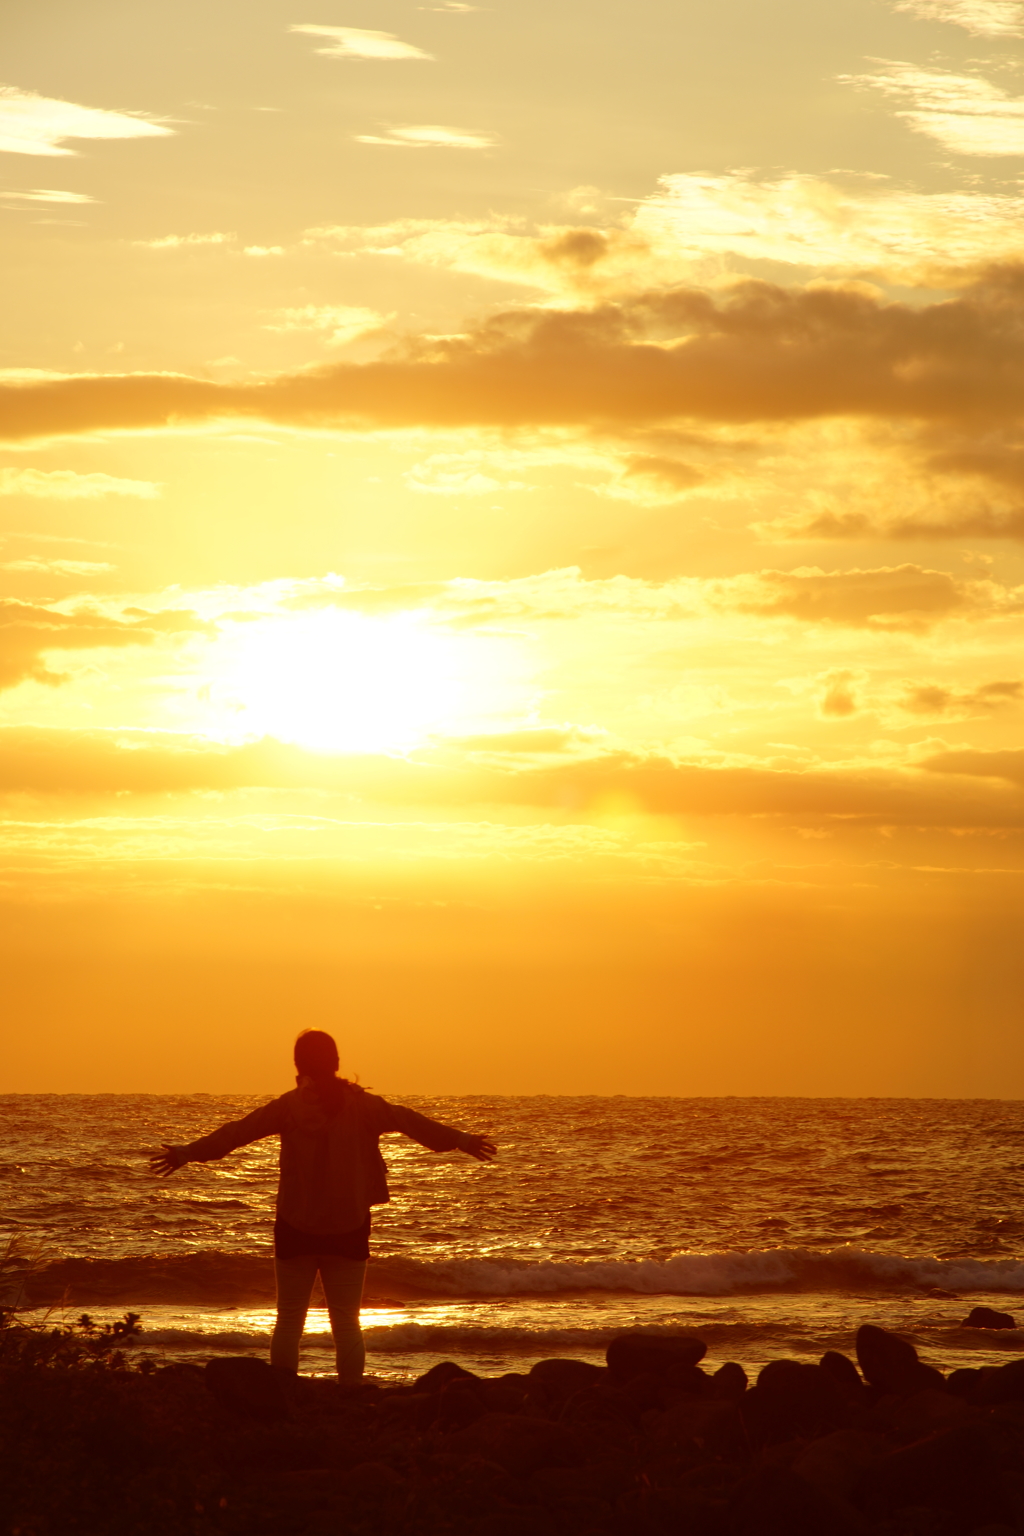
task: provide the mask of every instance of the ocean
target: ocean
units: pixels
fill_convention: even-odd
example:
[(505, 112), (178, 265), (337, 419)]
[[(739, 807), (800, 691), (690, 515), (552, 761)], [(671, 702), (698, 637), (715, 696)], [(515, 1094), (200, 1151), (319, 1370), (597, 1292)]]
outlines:
[[(622, 1328), (697, 1328), (708, 1343), (708, 1365), (735, 1359), (753, 1373), (770, 1358), (816, 1359), (827, 1348), (852, 1353), (856, 1328), (866, 1320), (900, 1331), (941, 1368), (1008, 1361), (1024, 1351), (1024, 1331), (987, 1333), (959, 1326), (979, 1302), (1014, 1312), (1024, 1293), (1024, 1103), (1011, 1101), (580, 1097), (409, 1098), (400, 1100), (446, 1123), (490, 1133), (499, 1143), (499, 1161), (484, 1166), (458, 1154), (435, 1155), (398, 1136), (383, 1138), (393, 1202), (376, 1210), (363, 1318), (371, 1376), (407, 1381), (443, 1358), (487, 1374), (522, 1369), (550, 1355), (601, 1361), (607, 1341)], [(145, 1160), (162, 1142), (185, 1143), (267, 1100), (264, 1096), (0, 1095), (0, 1242), (12, 1236), (30, 1265), (34, 1294), (54, 1322), (86, 1311), (100, 1321), (136, 1310), (145, 1329), (134, 1349), (159, 1361), (204, 1360), (223, 1352), (266, 1354), (274, 1314), (271, 1246), (277, 1139), (244, 1148), (219, 1164), (192, 1165), (164, 1181), (149, 1176)], [(311, 1309), (300, 1368), (312, 1374), (332, 1371), (329, 1328), (322, 1305)]]

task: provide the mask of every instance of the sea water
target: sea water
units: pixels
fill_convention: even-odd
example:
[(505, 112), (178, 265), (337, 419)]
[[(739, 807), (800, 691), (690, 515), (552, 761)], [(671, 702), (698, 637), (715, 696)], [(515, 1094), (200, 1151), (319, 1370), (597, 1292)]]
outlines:
[[(963, 1330), (961, 1321), (978, 1302), (1013, 1312), (1024, 1291), (1024, 1104), (1012, 1101), (583, 1097), (403, 1098), (436, 1120), (493, 1135), (500, 1147), (499, 1161), (485, 1166), (457, 1153), (436, 1155), (399, 1136), (383, 1138), (393, 1201), (375, 1210), (364, 1315), (369, 1373), (404, 1380), (446, 1357), (485, 1373), (524, 1369), (552, 1354), (599, 1361), (609, 1338), (624, 1328), (697, 1328), (708, 1343), (710, 1366), (732, 1358), (753, 1371), (770, 1358), (814, 1359), (828, 1348), (852, 1352), (856, 1327), (868, 1320), (901, 1331), (934, 1364), (998, 1363), (1024, 1352), (1024, 1333)], [(0, 1241), (13, 1235), (54, 1321), (86, 1310), (99, 1321), (136, 1310), (145, 1329), (135, 1350), (163, 1360), (204, 1360), (220, 1352), (265, 1354), (273, 1321), (272, 1227), (278, 1144), (275, 1137), (160, 1181), (148, 1173), (146, 1158), (164, 1142), (185, 1143), (267, 1101), (261, 1096), (0, 1095)], [(321, 1304), (310, 1311), (301, 1369), (328, 1373), (332, 1365), (327, 1318)]]

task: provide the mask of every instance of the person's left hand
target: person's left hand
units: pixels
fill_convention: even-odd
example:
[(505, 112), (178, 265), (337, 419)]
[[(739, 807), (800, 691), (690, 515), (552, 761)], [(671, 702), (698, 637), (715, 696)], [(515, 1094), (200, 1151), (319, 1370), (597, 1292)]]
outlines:
[(462, 1150), (480, 1161), (491, 1161), (497, 1156), (497, 1146), (488, 1136), (481, 1134), (467, 1134), (462, 1144)]
[(175, 1149), (167, 1144), (163, 1144), (163, 1153), (152, 1155), (149, 1160), (150, 1170), (155, 1175), (166, 1177), (183, 1165)]

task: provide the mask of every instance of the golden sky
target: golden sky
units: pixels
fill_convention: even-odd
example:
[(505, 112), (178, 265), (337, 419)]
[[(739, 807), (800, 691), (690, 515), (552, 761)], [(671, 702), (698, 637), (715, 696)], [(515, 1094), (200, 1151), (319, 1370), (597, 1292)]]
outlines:
[(0, 948), (10, 1024), (0, 1091), (262, 1091), (287, 1086), (290, 1038), (308, 1024), (337, 1033), (344, 1069), (384, 1092), (1023, 1095), (1024, 851), (1024, 0), (633, 0), (627, 5), (306, 0), (7, 0), (0, 110), (0, 572), (0, 813), (5, 831)]

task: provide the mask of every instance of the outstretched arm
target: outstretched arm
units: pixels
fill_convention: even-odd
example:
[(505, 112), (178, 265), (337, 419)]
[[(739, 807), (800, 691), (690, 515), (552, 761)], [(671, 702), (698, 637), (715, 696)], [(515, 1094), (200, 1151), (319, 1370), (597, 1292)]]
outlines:
[(374, 1095), (366, 1095), (374, 1107), (376, 1123), (375, 1128), (379, 1133), (398, 1131), (434, 1151), (460, 1150), (480, 1161), (489, 1162), (496, 1156), (497, 1150), (495, 1143), (488, 1135), (464, 1132), (436, 1121), (405, 1106), (396, 1105)]
[(165, 1177), (188, 1162), (204, 1162), (221, 1159), (235, 1149), (280, 1131), (282, 1120), (282, 1099), (275, 1099), (238, 1121), (227, 1123), (208, 1135), (183, 1146), (163, 1144), (163, 1151), (150, 1157), (150, 1170), (157, 1176)]

